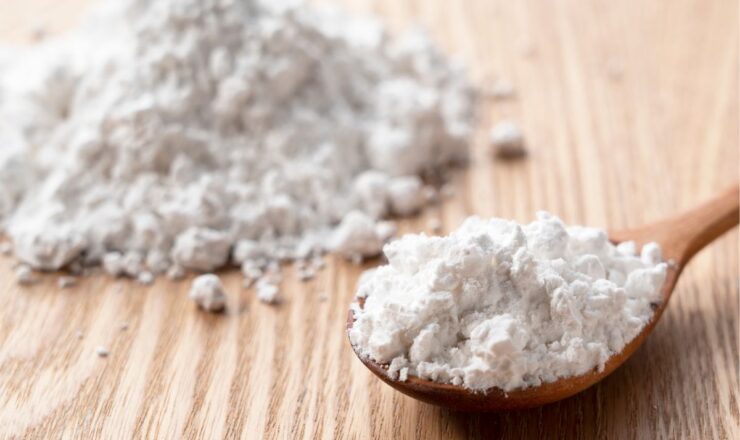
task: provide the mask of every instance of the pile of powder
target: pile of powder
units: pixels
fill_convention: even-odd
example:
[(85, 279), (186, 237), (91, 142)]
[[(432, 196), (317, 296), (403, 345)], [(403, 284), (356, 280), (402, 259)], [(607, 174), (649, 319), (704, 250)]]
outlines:
[(543, 212), (534, 222), (524, 225), (501, 219), (484, 220), (474, 217), (467, 219), (460, 228), (448, 236), (408, 235), (385, 246), (389, 264), (367, 272), (360, 279), (358, 297), (364, 298), (364, 305), (354, 304), (353, 309), (356, 320), (348, 334), (358, 354), (380, 363), (390, 363), (388, 373), (394, 378), (414, 376), (477, 390), (495, 387), (508, 391), (585, 373), (594, 368), (602, 368), (609, 357), (618, 352), (637, 335), (654, 314), (651, 304), (660, 301), (660, 291), (667, 269), (658, 246), (653, 243), (644, 246), (640, 255), (635, 255), (635, 244), (630, 241), (613, 246), (603, 230), (579, 226), (567, 226), (558, 218)]
[(350, 18), (332, 11), (251, 0), (110, 0), (76, 33), (0, 58), (0, 229), (10, 237), (16, 257), (38, 271), (102, 264), (111, 274), (135, 277), (150, 284), (152, 276), (169, 271), (178, 278), (184, 270), (207, 272), (229, 264), (240, 265), (251, 276), (282, 260), (310, 261), (330, 249), (354, 258), (378, 253), (393, 229), (379, 220), (390, 215), (408, 215), (423, 206), (425, 189), (419, 176), (465, 159), (475, 97), (460, 66), (447, 60), (421, 32), (413, 31), (392, 40), (376, 20)]

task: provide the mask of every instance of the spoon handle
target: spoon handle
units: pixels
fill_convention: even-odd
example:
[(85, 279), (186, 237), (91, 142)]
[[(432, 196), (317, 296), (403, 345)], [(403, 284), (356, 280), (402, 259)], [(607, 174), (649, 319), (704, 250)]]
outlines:
[(640, 246), (650, 241), (655, 241), (660, 244), (665, 258), (670, 259), (683, 266), (699, 251), (718, 237), (738, 224), (740, 220), (740, 187), (736, 183), (709, 200), (690, 210), (664, 220), (630, 231), (624, 231), (625, 239), (635, 240)]
[(736, 184), (724, 190), (718, 195), (697, 207), (677, 217), (674, 221), (675, 233), (672, 239), (682, 244), (681, 261), (685, 264), (700, 250), (720, 236), (740, 223), (740, 187)]

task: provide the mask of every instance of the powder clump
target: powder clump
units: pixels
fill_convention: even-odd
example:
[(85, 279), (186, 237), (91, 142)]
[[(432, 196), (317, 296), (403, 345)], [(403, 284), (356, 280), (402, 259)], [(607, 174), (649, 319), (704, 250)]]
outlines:
[[(205, 0), (110, 0), (77, 32), (16, 53), (12, 63), (0, 63), (0, 226), (12, 240), (16, 257), (36, 270), (56, 270), (75, 264), (102, 265), (110, 275), (137, 278), (143, 272), (179, 278), (183, 269), (205, 273), (230, 264), (265, 268), (270, 262), (312, 258), (326, 252), (330, 243), (352, 257), (378, 254), (389, 229), (375, 224), (388, 215), (411, 215), (425, 203), (419, 175), (465, 159), (475, 97), (461, 67), (445, 58), (422, 32), (412, 31), (392, 39), (377, 20), (347, 17), (334, 11), (280, 2)], [(371, 237), (365, 249), (346, 241), (358, 235)], [(357, 222), (372, 222), (375, 236)]]
[(523, 133), (520, 127), (512, 121), (508, 120), (504, 120), (496, 124), (490, 131), (490, 138), (492, 153), (496, 156), (502, 158), (517, 158), (526, 155), (527, 152)]
[(223, 285), (219, 277), (214, 274), (204, 274), (195, 278), (192, 283), (189, 292), (189, 297), (201, 308), (210, 312), (220, 312), (224, 310), (226, 306), (226, 297)]
[(637, 335), (654, 314), (651, 304), (661, 301), (660, 289), (666, 276), (667, 264), (661, 261), (660, 249), (655, 242), (644, 246), (640, 255), (635, 255), (635, 243), (612, 246), (603, 230), (580, 226), (568, 226), (556, 217), (541, 211), (534, 222), (524, 225), (501, 219), (468, 218), (458, 230), (447, 236), (408, 235), (385, 246), (388, 264), (366, 272), (360, 279), (357, 293), (364, 305), (353, 305), (355, 321), (349, 332), (350, 340), (360, 355), (389, 365), (388, 374), (395, 378), (404, 378), (410, 375), (478, 390), (497, 387), (506, 391), (540, 384), (602, 368), (609, 357), (618, 352)]

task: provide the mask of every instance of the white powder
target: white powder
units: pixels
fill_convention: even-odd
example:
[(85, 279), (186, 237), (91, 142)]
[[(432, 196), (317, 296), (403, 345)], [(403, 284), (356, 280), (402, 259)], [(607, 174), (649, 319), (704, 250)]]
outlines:
[(256, 290), (256, 294), (258, 299), (263, 302), (269, 304), (276, 304), (280, 302), (281, 298), (279, 288), (276, 282), (265, 279), (260, 279), (257, 283)]
[[(264, 267), (272, 261), (308, 258), (334, 248), (353, 258), (377, 253), (388, 236), (389, 226), (376, 223), (387, 215), (411, 215), (426, 201), (419, 174), (465, 158), (474, 98), (461, 69), (444, 58), (418, 30), (392, 40), (376, 20), (353, 18), (304, 6), (276, 6), (274, 2), (211, 0), (112, 0), (75, 34), (16, 53), (11, 62), (0, 62), (0, 225), (12, 239), (16, 257), (36, 269), (55, 270), (77, 264), (101, 265), (112, 275), (138, 278), (146, 284), (155, 273), (180, 278), (183, 269), (207, 272), (228, 264)], [(369, 238), (367, 243), (352, 242), (358, 237)]]
[(166, 276), (170, 279), (175, 281), (180, 280), (185, 277), (185, 270), (180, 266), (176, 264), (174, 264), (168, 268), (166, 272)]
[(31, 267), (25, 264), (20, 264), (14, 270), (17, 283), (21, 285), (28, 285), (33, 284), (37, 280), (33, 273)]
[(152, 272), (144, 270), (137, 274), (137, 280), (140, 284), (145, 285), (150, 285), (152, 284), (154, 280), (154, 276)]
[(195, 278), (191, 285), (189, 292), (189, 296), (198, 306), (207, 311), (214, 312), (221, 312), (226, 306), (226, 297), (223, 286), (219, 277), (214, 274), (204, 274)]
[(60, 276), (57, 281), (57, 284), (58, 288), (63, 289), (74, 287), (77, 283), (77, 278), (72, 276)]
[(484, 89), (484, 93), (492, 98), (496, 100), (506, 100), (514, 98), (516, 94), (514, 86), (508, 81), (503, 79), (499, 79), (494, 82), (488, 87)]
[(490, 135), (490, 140), (494, 155), (504, 158), (511, 158), (523, 156), (526, 152), (523, 133), (517, 124), (512, 121), (506, 120), (498, 122), (491, 130)]
[(407, 374), (477, 390), (497, 387), (507, 391), (584, 373), (594, 368), (603, 368), (605, 361), (636, 336), (653, 315), (651, 303), (658, 302), (667, 267), (661, 260), (660, 249), (654, 242), (643, 247), (641, 255), (634, 255), (634, 243), (612, 246), (603, 230), (578, 226), (566, 226), (558, 218), (539, 212), (537, 220), (527, 225), (500, 219), (468, 218), (459, 229), (448, 236), (407, 235), (383, 248), (390, 264), (367, 272), (359, 279), (358, 296), (364, 299), (364, 307), (353, 305), (356, 320), (348, 334), (359, 354), (389, 365), (388, 374), (396, 379)]
[(384, 244), (395, 232), (395, 228), (392, 223), (386, 222), (376, 222), (369, 216), (359, 211), (352, 211), (346, 215), (331, 237), (329, 244), (329, 248), (339, 253), (350, 259), (354, 257), (366, 257), (379, 255)]
[(95, 350), (95, 351), (98, 356), (99, 357), (104, 358), (109, 356), (110, 355), (110, 351), (104, 346), (97, 346)]

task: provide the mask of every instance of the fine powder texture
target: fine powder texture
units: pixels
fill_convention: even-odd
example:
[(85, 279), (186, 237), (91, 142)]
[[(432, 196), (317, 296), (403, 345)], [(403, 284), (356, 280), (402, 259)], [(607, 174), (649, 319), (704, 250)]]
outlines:
[[(117, 0), (108, 2), (86, 25), (67, 37), (0, 58), (0, 226), (12, 240), (15, 256), (36, 270), (55, 270), (76, 265), (101, 265), (112, 274), (133, 277), (147, 284), (159, 273), (182, 276), (182, 269), (207, 272), (232, 263), (252, 274), (279, 260), (309, 259), (334, 248), (352, 258), (377, 254), (394, 229), (379, 220), (390, 215), (407, 215), (419, 209), (425, 200), (421, 175), (465, 158), (475, 98), (461, 68), (441, 55), (421, 32), (413, 31), (392, 40), (375, 19), (351, 19), (336, 12), (250, 0)], [(351, 242), (355, 237), (369, 237), (365, 244)]]
[(501, 219), (484, 220), (474, 217), (467, 219), (460, 228), (448, 236), (407, 235), (384, 247), (389, 264), (367, 272), (360, 279), (357, 297), (364, 298), (364, 305), (354, 304), (353, 309), (356, 319), (348, 335), (360, 355), (389, 366), (388, 373), (395, 379), (410, 375), (479, 390), (495, 387), (508, 391), (537, 385), (564, 377), (583, 374), (594, 368), (603, 368), (605, 361), (635, 337), (653, 315), (651, 304), (660, 301), (660, 290), (666, 275), (667, 265), (662, 261), (660, 249), (655, 243), (644, 245), (640, 255), (635, 255), (635, 243), (628, 242), (613, 246), (603, 230), (579, 226), (567, 226), (558, 218), (543, 212), (531, 224), (523, 225)]

